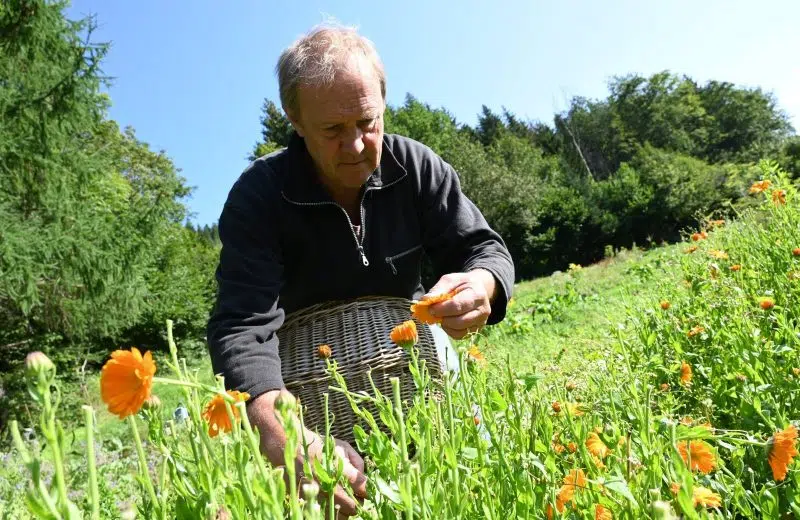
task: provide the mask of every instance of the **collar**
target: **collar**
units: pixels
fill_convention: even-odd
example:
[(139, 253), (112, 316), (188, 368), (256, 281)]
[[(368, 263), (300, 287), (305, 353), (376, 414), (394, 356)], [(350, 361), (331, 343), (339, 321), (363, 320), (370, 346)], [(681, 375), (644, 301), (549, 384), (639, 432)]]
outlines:
[[(296, 131), (292, 131), (287, 149), (287, 157), (288, 177), (283, 189), (283, 196), (293, 202), (304, 203), (333, 202), (326, 188), (320, 181), (311, 157), (306, 147), (305, 141)], [(407, 176), (407, 172), (394, 155), (384, 133), (382, 145), (382, 152), (380, 164), (365, 182), (362, 189), (367, 190), (385, 188)]]

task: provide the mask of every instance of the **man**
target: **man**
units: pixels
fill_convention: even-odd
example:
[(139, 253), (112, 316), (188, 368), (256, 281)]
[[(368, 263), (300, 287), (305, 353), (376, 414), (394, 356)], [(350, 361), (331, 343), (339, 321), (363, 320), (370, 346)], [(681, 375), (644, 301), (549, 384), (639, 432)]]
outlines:
[[(209, 322), (207, 335), (214, 371), (223, 375), (228, 387), (249, 393), (248, 415), (261, 434), (263, 452), (274, 465), (282, 464), (285, 435), (273, 413), (276, 399), (285, 390), (281, 374), (276, 332), (287, 314), (315, 303), (374, 295), (419, 299), (425, 293), (420, 282), (420, 258), (424, 249), (442, 276), (428, 294), (458, 290), (453, 300), (433, 305), (430, 312), (442, 317), (442, 328), (454, 339), (503, 319), (513, 286), (514, 266), (502, 239), (488, 225), (478, 209), (462, 194), (456, 172), (426, 146), (401, 136), (383, 134), (386, 82), (383, 67), (371, 43), (348, 28), (320, 27), (297, 41), (282, 54), (277, 67), (282, 105), (295, 131), (288, 148), (255, 160), (237, 180), (229, 194), (219, 221), (222, 250), (216, 274), (219, 286), (218, 301)], [(337, 452), (345, 461), (346, 474), (357, 498), (364, 497), (366, 490), (362, 459), (348, 443), (337, 440)], [(343, 515), (354, 515), (356, 503), (340, 488), (334, 498)], [(306, 431), (312, 457), (321, 453), (322, 442), (317, 433)]]

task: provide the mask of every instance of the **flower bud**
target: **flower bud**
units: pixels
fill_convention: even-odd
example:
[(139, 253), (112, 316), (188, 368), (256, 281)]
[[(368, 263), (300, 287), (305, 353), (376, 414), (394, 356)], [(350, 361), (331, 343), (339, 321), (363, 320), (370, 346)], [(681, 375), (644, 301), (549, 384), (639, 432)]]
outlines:
[(30, 379), (38, 379), (40, 374), (44, 374), (50, 376), (50, 373), (55, 373), (55, 367), (51, 360), (43, 353), (39, 351), (35, 351), (30, 353), (26, 356), (25, 363), (26, 376)]
[(275, 399), (275, 409), (280, 412), (284, 412), (287, 411), (291, 412), (295, 410), (297, 405), (296, 398), (292, 394), (283, 392)]
[(162, 408), (162, 403), (160, 399), (157, 395), (151, 394), (144, 402), (142, 408), (147, 411), (158, 411)]

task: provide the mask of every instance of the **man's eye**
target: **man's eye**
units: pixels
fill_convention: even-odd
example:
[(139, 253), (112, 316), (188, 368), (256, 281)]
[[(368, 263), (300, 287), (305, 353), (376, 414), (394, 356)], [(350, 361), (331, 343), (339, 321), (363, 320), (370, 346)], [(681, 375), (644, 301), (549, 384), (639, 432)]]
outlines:
[(375, 123), (375, 119), (367, 119), (359, 121), (359, 125), (365, 128), (369, 128), (370, 127)]
[(331, 126), (324, 129), (327, 132), (337, 132), (341, 129), (340, 125), (333, 125), (335, 126)]

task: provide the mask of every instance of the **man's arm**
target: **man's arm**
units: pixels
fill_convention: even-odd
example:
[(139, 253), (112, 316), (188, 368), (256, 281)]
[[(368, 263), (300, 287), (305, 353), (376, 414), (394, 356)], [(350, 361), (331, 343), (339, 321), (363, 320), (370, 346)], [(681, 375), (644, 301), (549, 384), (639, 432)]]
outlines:
[(452, 301), (432, 306), (431, 312), (443, 317), (443, 327), (452, 336), (458, 338), (484, 325), (497, 323), (504, 318), (508, 301), (512, 295), (514, 280), (514, 266), (509, 252), (499, 234), (490, 227), (477, 207), (461, 191), (459, 180), (454, 168), (431, 152), (421, 163), (420, 181), (421, 199), (420, 213), (423, 224), (423, 243), (438, 272), (444, 273), (436, 285), (429, 290), (429, 295), (456, 289), (459, 296)]

